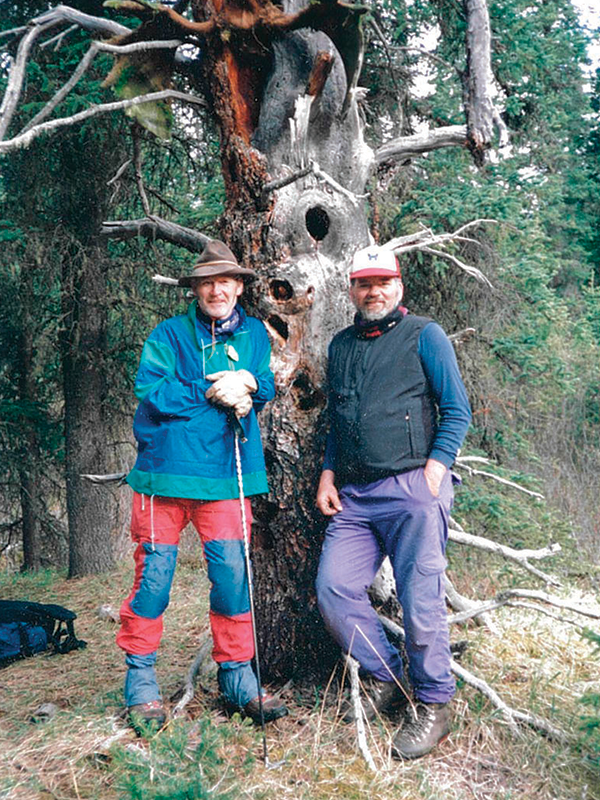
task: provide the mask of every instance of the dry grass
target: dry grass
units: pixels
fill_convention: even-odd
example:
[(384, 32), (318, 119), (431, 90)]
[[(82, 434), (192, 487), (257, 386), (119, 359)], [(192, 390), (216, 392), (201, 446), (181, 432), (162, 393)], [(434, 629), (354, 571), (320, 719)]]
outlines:
[[(220, 738), (216, 743), (222, 757), (221, 778), (211, 797), (230, 789), (232, 797), (307, 800), (334, 798), (381, 800), (509, 800), (600, 800), (600, 772), (580, 749), (547, 740), (534, 731), (522, 730), (516, 738), (488, 702), (469, 687), (458, 687), (452, 736), (432, 755), (415, 763), (399, 763), (390, 757), (390, 743), (396, 728), (388, 720), (371, 727), (369, 741), (378, 771), (371, 774), (358, 751), (353, 729), (342, 723), (336, 713), (339, 698), (333, 681), (327, 692), (324, 687), (287, 687), (284, 693), (292, 714), (267, 728), (270, 761), (286, 759), (281, 769), (267, 770), (262, 763), (260, 732), (222, 714), (213, 683), (196, 694), (185, 719), (175, 722), (156, 738), (165, 741), (185, 730), (189, 748), (202, 736), (207, 719)], [(0, 672), (0, 798), (7, 800), (129, 798), (122, 788), (124, 753), (152, 761), (155, 743), (136, 739), (121, 719), (121, 687), (124, 675), (123, 657), (114, 644), (115, 624), (98, 618), (97, 608), (106, 602), (116, 608), (129, 589), (130, 571), (127, 562), (109, 576), (69, 581), (50, 575), (36, 578), (0, 576), (3, 597), (62, 603), (77, 612), (76, 633), (88, 642), (87, 650), (56, 657), (41, 656), (16, 663)], [(470, 628), (459, 635), (471, 641), (464, 658), (467, 667), (484, 676), (511, 706), (533, 711), (573, 734), (579, 713), (578, 698), (587, 691), (600, 691), (599, 660), (574, 629), (528, 611), (512, 609), (494, 615), (502, 634), (494, 638), (482, 629)], [(200, 637), (207, 627), (207, 579), (193, 552), (181, 559), (166, 622), (159, 671), (165, 697), (173, 695), (192, 659)], [(53, 702), (60, 709), (52, 721), (32, 723), (32, 714), (42, 702)]]

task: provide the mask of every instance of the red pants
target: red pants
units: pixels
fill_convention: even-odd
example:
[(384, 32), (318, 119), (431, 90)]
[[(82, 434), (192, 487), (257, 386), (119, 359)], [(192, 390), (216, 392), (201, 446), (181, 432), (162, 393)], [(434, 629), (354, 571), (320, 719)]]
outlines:
[[(128, 653), (148, 654), (158, 650), (163, 628), (163, 614), (168, 605), (170, 590), (175, 570), (180, 533), (190, 521), (199, 533), (211, 581), (210, 604), (210, 620), (214, 644), (213, 657), (216, 662), (251, 660), (254, 653), (240, 505), (239, 500), (204, 501), (154, 496), (150, 497), (134, 493), (131, 526), (132, 540), (138, 544), (134, 554), (135, 576), (132, 591), (121, 607), (121, 627), (117, 635), (117, 644)], [(252, 518), (250, 500), (245, 499), (247, 529), (249, 537)]]

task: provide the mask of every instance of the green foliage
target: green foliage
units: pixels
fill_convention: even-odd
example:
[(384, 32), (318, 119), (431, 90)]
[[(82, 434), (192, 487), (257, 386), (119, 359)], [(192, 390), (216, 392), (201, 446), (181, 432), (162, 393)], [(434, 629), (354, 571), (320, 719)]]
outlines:
[[(582, 714), (580, 718), (580, 729), (582, 733), (580, 741), (581, 745), (589, 760), (598, 769), (600, 769), (600, 693), (596, 692), (588, 692), (579, 699), (581, 703), (590, 713)], [(591, 630), (586, 630), (583, 634), (584, 638), (596, 645), (596, 656), (600, 651), (600, 634)]]
[[(206, 716), (196, 721), (192, 727), (186, 722), (174, 722), (163, 732), (148, 739), (148, 750), (113, 748), (114, 768), (121, 797), (133, 800), (207, 800), (214, 797), (224, 800), (233, 800), (239, 796), (240, 788), (237, 784), (242, 774), (248, 772), (253, 763), (253, 758), (248, 754), (240, 759), (238, 753), (239, 747), (238, 734), (232, 725), (217, 726)], [(245, 728), (247, 735), (257, 736), (247, 724)], [(235, 773), (231, 769), (235, 760)]]
[[(402, 263), (408, 308), (434, 317), (451, 332), (473, 326), (477, 334), (457, 350), (474, 411), (474, 421), (464, 450), (484, 451), (509, 471), (534, 472), (550, 487), (545, 492), (577, 530), (593, 554), (597, 552), (598, 527), (593, 477), (600, 466), (600, 435), (598, 407), (600, 373), (597, 224), (600, 195), (598, 102), (600, 82), (588, 93), (583, 73), (585, 38), (569, 0), (552, 0), (540, 4), (517, 0), (489, 3), (493, 37), (493, 67), (500, 89), (498, 101), (511, 134), (511, 145), (495, 155), (481, 171), (474, 167), (467, 152), (450, 148), (417, 160), (389, 179), (387, 192), (378, 198), (381, 241), (411, 232), (423, 224), (436, 232), (451, 231), (474, 219), (496, 220), (469, 231), (469, 240), (458, 243), (453, 254), (482, 270), (495, 285), (491, 292), (477, 286), (452, 266), (428, 255), (406, 256)], [(430, 3), (396, 3), (398, 23), (406, 40), (438, 23), (441, 34), (427, 71), (434, 90), (405, 106), (412, 119), (431, 125), (464, 123), (460, 74), (464, 67), (464, 6), (447, 0)], [(509, 522), (513, 515), (490, 493), (478, 503), (482, 510), (488, 501), (489, 513), (478, 522), (491, 531), (494, 516)], [(406, 65), (418, 56), (406, 52)], [(395, 31), (390, 12), (389, 33)]]
[[(98, 233), (103, 219), (144, 217), (131, 166), (116, 182), (108, 184), (132, 150), (126, 116), (108, 115), (34, 142), (28, 149), (0, 157), (0, 269), (5, 301), (0, 312), (0, 443), (3, 453), (0, 474), (2, 484), (0, 549), (19, 541), (22, 522), (23, 480), (36, 475), (46, 542), (54, 541), (64, 509), (64, 442), (63, 361), (58, 345), (61, 337), (85, 358), (85, 341), (77, 333), (77, 299), (87, 267), (101, 257), (106, 280), (106, 303), (102, 309), (107, 331), (105, 354), (99, 364), (111, 377), (102, 401), (110, 443), (104, 467), (106, 471), (131, 467), (131, 445), (116, 445), (128, 441), (134, 400), (132, 390), (143, 335), (157, 322), (183, 307), (181, 292), (170, 292), (150, 281), (155, 272), (178, 275), (187, 270), (191, 255), (171, 245), (148, 246), (147, 241), (106, 242), (106, 256), (99, 247)], [(178, 223), (215, 233), (215, 219), (222, 208), (223, 192), (215, 145), (210, 139), (189, 141), (179, 129), (169, 147), (138, 131), (144, 178), (155, 214), (175, 218)], [(70, 75), (90, 45), (88, 33), (72, 30), (59, 48), (42, 49), (28, 67), (26, 91), (15, 126), (31, 119)], [(102, 54), (95, 59), (93, 67), (57, 109), (55, 115), (65, 116), (110, 99), (110, 90), (101, 86), (113, 59)], [(21, 18), (11, 5), (11, 14), (0, 22), (1, 27), (20, 24), (47, 7), (43, 4), (23, 6)], [(100, 3), (82, 2), (73, 4), (87, 13), (103, 13)], [(64, 557), (64, 547), (44, 552), (44, 558), (56, 564)], [(177, 124), (202, 129), (188, 112), (183, 112)], [(11, 563), (20, 566), (18, 549), (10, 546)], [(7, 76), (0, 70), (0, 90)], [(207, 184), (206, 200), (201, 190)]]

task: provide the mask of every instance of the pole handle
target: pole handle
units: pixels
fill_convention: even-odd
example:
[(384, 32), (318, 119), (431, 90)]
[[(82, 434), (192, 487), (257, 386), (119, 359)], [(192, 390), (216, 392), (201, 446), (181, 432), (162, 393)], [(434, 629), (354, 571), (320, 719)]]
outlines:
[(244, 430), (241, 424), (240, 420), (234, 412), (229, 412), (229, 421), (235, 435), (242, 443), (246, 443), (247, 441)]

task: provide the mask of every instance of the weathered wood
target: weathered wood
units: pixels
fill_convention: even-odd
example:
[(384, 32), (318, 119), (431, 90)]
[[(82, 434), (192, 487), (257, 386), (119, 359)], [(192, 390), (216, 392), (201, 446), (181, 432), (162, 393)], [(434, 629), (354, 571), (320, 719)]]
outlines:
[(468, 145), (477, 163), (483, 163), (485, 151), (490, 148), (495, 127), (497, 127), (500, 135), (500, 145), (506, 144), (507, 130), (493, 103), (493, 76), (491, 66), (491, 29), (488, 9), (486, 0), (466, 0), (465, 4), (468, 18), (467, 45), (468, 68), (465, 83), (465, 105), (468, 131), (467, 135)]
[(467, 127), (461, 125), (436, 128), (408, 136), (398, 137), (383, 144), (375, 151), (376, 164), (381, 165), (389, 161), (403, 161), (423, 155), (435, 150), (447, 147), (465, 146), (467, 142)]
[(153, 215), (149, 217), (135, 220), (104, 221), (100, 232), (103, 237), (122, 239), (128, 239), (140, 236), (153, 240), (160, 239), (180, 246), (192, 252), (201, 252), (211, 237), (199, 232)]

